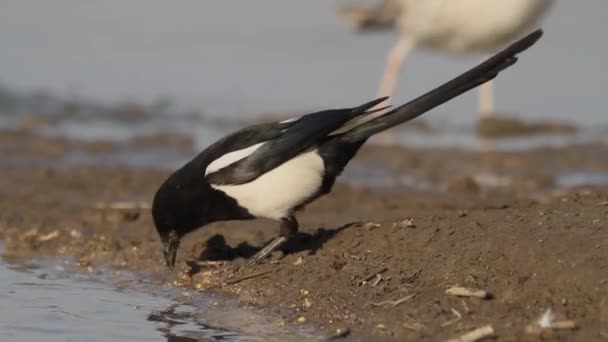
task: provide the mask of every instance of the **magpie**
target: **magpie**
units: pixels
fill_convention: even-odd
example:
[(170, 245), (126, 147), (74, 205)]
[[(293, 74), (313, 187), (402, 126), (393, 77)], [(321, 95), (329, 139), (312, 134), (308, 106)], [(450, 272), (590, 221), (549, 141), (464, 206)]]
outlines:
[(279, 122), (258, 124), (241, 129), (218, 140), (172, 174), (161, 184), (154, 197), (152, 209), (153, 220), (163, 246), (164, 257), (168, 268), (173, 269), (180, 241), (187, 234), (212, 222), (261, 218), (273, 219), (280, 222), (280, 235), (250, 259), (254, 263), (260, 261), (299, 231), (295, 213), (321, 196), (330, 193), (336, 179), (365, 142), (374, 135), (395, 126), (413, 119), (461, 94), (495, 78), (500, 72), (516, 63), (518, 54), (535, 44), (543, 33), (540, 29), (516, 42), (472, 69), (427, 93), (403, 105), (383, 113), (377, 112), (386, 108), (375, 109), (387, 98), (380, 98), (352, 108), (326, 110)]

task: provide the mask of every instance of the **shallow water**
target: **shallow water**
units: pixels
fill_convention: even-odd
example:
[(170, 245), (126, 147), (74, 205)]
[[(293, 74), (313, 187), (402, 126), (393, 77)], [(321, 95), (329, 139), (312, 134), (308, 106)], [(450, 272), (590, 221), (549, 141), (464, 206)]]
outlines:
[[(90, 98), (108, 102), (126, 99), (150, 101), (162, 94), (174, 97), (180, 105), (199, 109), (206, 115), (252, 115), (264, 112), (286, 112), (356, 104), (375, 95), (387, 51), (395, 40), (393, 33), (356, 35), (337, 18), (336, 5), (352, 2), (319, 0), (301, 1), (265, 0), (242, 2), (220, 0), (168, 2), (156, 0), (108, 1), (85, 4), (75, 0), (57, 0), (50, 2), (26, 0), (3, 0), (0, 15), (0, 40), (3, 50), (0, 66), (0, 81), (12, 89), (46, 89), (73, 98)], [(523, 55), (517, 66), (502, 75), (498, 81), (497, 105), (500, 112), (515, 113), (527, 118), (561, 118), (589, 125), (606, 124), (604, 86), (608, 81), (608, 73), (600, 72), (608, 55), (604, 34), (608, 26), (603, 17), (608, 5), (604, 0), (558, 1), (543, 23), (547, 34), (538, 45)], [(396, 102), (406, 101), (455, 75), (478, 62), (481, 57), (452, 58), (417, 50), (405, 66), (396, 95)], [(426, 117), (462, 122), (474, 122), (475, 95), (469, 94)], [(359, 0), (358, 3), (373, 4), (376, 0)]]
[[(186, 342), (223, 340), (228, 341), (287, 340), (298, 338), (316, 339), (312, 332), (303, 331), (288, 331), (277, 328), (271, 318), (240, 309), (233, 302), (222, 303), (221, 308), (216, 308), (217, 299), (198, 293), (190, 293), (148, 282), (145, 277), (122, 272), (97, 272), (85, 274), (69, 270), (69, 263), (61, 260), (47, 259), (43, 260), (0, 262), (0, 328), (2, 341), (54, 342), (63, 341), (176, 341)], [(124, 284), (132, 280), (132, 286), (117, 286), (112, 283), (118, 279)], [(213, 325), (201, 323), (205, 316)], [(221, 328), (224, 322), (233, 329)]]

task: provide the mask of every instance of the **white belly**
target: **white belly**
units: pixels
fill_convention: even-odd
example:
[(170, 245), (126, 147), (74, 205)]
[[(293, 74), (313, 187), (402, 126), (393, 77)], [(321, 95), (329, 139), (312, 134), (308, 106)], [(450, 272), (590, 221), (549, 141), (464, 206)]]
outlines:
[(531, 30), (554, 0), (402, 0), (404, 8), (403, 14), (399, 19), (399, 28), (413, 39), (417, 45), (454, 53), (459, 53), (473, 51), (490, 52), (499, 48)]
[(215, 189), (220, 190), (235, 199), (254, 216), (274, 219), (278, 219), (288, 216), (293, 208), (301, 204), (317, 192), (322, 184), (325, 167), (322, 158), (314, 151), (302, 154), (266, 173), (251, 182), (239, 185), (212, 185)]

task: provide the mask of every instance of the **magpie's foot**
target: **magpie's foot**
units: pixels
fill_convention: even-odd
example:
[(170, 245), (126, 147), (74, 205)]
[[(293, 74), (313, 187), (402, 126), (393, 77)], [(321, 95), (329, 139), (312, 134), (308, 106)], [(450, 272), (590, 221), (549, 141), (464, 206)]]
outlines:
[(259, 263), (271, 253), (278, 248), (287, 241), (287, 238), (280, 236), (282, 237), (278, 237), (262, 249), (249, 259), (248, 263), (251, 265)]

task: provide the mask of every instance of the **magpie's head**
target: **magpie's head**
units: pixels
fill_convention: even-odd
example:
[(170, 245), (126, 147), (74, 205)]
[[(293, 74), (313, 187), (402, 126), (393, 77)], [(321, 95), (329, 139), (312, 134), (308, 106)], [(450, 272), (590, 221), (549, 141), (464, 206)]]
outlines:
[(176, 173), (170, 177), (160, 186), (155, 195), (152, 206), (152, 214), (154, 223), (162, 244), (163, 252), (167, 267), (172, 270), (175, 264), (177, 251), (183, 236), (201, 227), (210, 222), (208, 210), (204, 202), (209, 200), (206, 191), (207, 187), (203, 184), (198, 184), (186, 181), (180, 178), (180, 174)]

